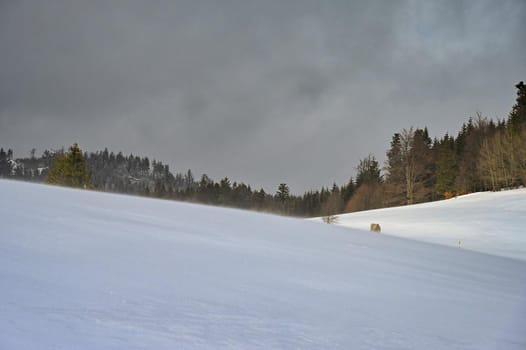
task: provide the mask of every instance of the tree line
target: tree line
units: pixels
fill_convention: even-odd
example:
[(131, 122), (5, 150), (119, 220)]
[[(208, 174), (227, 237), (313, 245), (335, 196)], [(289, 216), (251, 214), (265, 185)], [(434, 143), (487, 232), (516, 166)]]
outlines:
[[(181, 173), (171, 173), (169, 166), (159, 161), (131, 154), (126, 157), (122, 152), (114, 153), (106, 149), (95, 152), (82, 152), (78, 144), (73, 144), (69, 149), (45, 150), (41, 157), (36, 157), (33, 149), (30, 157), (13, 159), (13, 150), (0, 149), (0, 177), (104, 191), (168, 199), (262, 211), (287, 215), (307, 217), (321, 215), (326, 212), (339, 212), (343, 210), (344, 204), (352, 195), (355, 183), (351, 180), (348, 185), (309, 191), (300, 196), (291, 193), (288, 185), (284, 183), (278, 185), (275, 193), (269, 193), (262, 189), (253, 189), (250, 185), (232, 180), (227, 177), (215, 181), (204, 173), (197, 179), (191, 170)], [(335, 198), (339, 199), (335, 202), (330, 202)]]
[(480, 114), (464, 123), (456, 136), (446, 134), (440, 138), (431, 139), (427, 128), (408, 128), (394, 134), (386, 154), (386, 162), (381, 176), (380, 167), (374, 156), (370, 156), (361, 161), (358, 167), (357, 190), (345, 207), (346, 212), (426, 202), (479, 191), (495, 191), (508, 188), (514, 188), (526, 185), (526, 86), (521, 81), (517, 86), (517, 99), (507, 119), (495, 120), (484, 117)]
[(226, 177), (216, 181), (205, 174), (196, 179), (191, 170), (173, 174), (167, 165), (159, 161), (131, 154), (126, 156), (121, 152), (116, 153), (105, 150), (90, 153), (82, 152), (76, 143), (67, 150), (46, 150), (39, 158), (32, 149), (29, 157), (14, 159), (12, 150), (0, 148), (0, 177), (11, 178), (99, 190), (255, 210), (302, 217), (322, 216), (329, 217), (340, 213), (426, 202), (478, 191), (495, 190), (526, 185), (526, 87), (522, 81), (517, 86), (517, 99), (507, 119), (496, 120), (485, 118), (480, 114), (464, 123), (456, 136), (446, 134), (439, 138), (431, 139), (427, 128), (406, 128), (394, 134), (386, 154), (386, 161), (383, 168), (372, 154), (362, 158), (356, 168), (356, 179), (351, 178), (345, 185), (308, 191), (301, 195), (293, 195), (286, 183), (279, 184), (274, 193), (268, 193), (261, 189), (253, 189), (250, 185), (232, 180)]

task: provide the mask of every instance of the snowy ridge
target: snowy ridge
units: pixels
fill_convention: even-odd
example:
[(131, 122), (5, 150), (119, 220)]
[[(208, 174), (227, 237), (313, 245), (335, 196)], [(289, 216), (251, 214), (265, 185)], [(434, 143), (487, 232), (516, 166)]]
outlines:
[(393, 208), (389, 208), (339, 215), (337, 219), (337, 224), (346, 227), (368, 231), (370, 223), (379, 223), (384, 234), (458, 247), (459, 239), (462, 248), (503, 256), (526, 260), (526, 188), (506, 191), (474, 193), (447, 200)]
[(0, 180), (0, 349), (405, 349), (526, 349), (526, 262), (441, 246), (312, 222), (228, 209)]

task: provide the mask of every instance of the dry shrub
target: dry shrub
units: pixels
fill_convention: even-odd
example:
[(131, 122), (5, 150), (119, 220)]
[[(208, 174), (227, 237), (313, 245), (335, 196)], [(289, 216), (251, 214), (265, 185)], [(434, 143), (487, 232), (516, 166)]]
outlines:
[(381, 184), (373, 183), (371, 184), (364, 184), (359, 187), (351, 198), (347, 204), (346, 208), (346, 212), (351, 212), (360, 211), (379, 208), (382, 207), (383, 188)]
[(456, 197), (456, 193), (452, 191), (446, 191), (444, 194), (444, 198), (446, 199), (450, 199), (454, 197)]

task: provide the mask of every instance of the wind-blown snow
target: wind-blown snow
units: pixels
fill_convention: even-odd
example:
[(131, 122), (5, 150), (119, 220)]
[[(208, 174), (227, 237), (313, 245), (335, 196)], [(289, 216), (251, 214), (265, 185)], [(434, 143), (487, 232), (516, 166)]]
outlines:
[(526, 262), (459, 249), (363, 232), (312, 222), (228, 209), (6, 181), (0, 180), (0, 349), (408, 349), (526, 349)]
[(379, 223), (384, 234), (458, 247), (460, 241), (461, 248), (526, 260), (526, 188), (506, 191), (474, 193), (447, 200), (401, 207), (380, 209), (341, 215), (337, 216), (337, 224), (356, 229), (369, 230), (370, 223)]

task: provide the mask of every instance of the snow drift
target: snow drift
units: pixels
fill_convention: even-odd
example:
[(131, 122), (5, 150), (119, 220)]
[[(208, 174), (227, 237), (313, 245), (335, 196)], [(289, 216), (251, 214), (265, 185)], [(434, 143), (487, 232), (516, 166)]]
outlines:
[(0, 182), (0, 349), (410, 349), (526, 349), (526, 262), (459, 249), (363, 232), (324, 224), (228, 209), (6, 181)]

